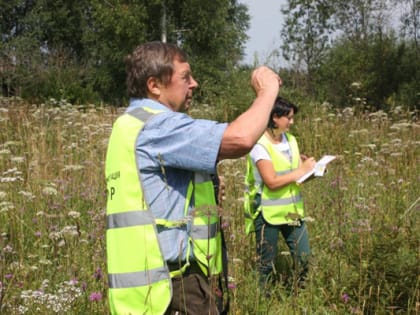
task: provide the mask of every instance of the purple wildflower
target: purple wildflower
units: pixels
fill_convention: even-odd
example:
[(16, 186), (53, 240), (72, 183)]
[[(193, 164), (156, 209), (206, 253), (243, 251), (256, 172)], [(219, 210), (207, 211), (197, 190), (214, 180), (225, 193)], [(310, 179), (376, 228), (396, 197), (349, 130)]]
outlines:
[(348, 294), (347, 293), (343, 293), (341, 297), (342, 302), (345, 304), (347, 304), (349, 302), (350, 298)]
[(102, 298), (102, 294), (99, 292), (92, 292), (89, 297), (89, 300), (93, 302), (94, 301), (100, 301)]
[(93, 276), (96, 280), (99, 280), (103, 278), (103, 274), (101, 269), (102, 268), (98, 267), (95, 272)]

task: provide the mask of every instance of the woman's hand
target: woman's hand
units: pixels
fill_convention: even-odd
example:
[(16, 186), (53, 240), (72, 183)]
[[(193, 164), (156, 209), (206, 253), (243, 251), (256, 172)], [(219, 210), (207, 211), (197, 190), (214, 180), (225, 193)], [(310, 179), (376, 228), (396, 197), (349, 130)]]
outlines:
[(301, 167), (300, 167), (303, 172), (303, 174), (302, 175), (312, 170), (314, 167), (316, 163), (316, 160), (312, 157), (307, 157), (304, 161), (302, 158), (302, 162)]

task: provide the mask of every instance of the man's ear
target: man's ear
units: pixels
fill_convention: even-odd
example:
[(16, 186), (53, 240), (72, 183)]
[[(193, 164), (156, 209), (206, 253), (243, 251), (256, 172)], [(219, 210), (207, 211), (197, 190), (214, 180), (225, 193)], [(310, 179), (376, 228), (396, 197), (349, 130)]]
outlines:
[(154, 96), (159, 97), (161, 93), (161, 85), (162, 87), (161, 81), (154, 77), (149, 77), (147, 81), (147, 83), (148, 93), (152, 94)]

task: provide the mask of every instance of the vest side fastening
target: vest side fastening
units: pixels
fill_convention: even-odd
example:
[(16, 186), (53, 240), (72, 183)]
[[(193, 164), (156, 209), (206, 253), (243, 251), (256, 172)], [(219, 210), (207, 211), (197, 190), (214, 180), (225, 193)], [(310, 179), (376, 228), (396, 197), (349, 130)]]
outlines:
[(216, 203), (213, 183), (209, 174), (201, 173), (195, 173), (193, 182), (194, 190), (194, 203), (195, 207), (193, 211), (193, 224), (191, 232), (191, 237), (193, 245), (194, 255), (204, 273), (209, 276), (221, 274), (223, 270), (222, 259), (222, 242), (220, 226), (220, 217)]

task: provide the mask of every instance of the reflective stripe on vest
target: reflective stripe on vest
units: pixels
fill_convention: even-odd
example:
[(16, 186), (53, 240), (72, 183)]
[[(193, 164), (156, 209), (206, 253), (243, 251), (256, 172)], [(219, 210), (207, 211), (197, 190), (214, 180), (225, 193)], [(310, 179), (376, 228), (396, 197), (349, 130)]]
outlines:
[[(274, 225), (290, 223), (304, 216), (303, 202), (299, 186), (295, 183), (291, 183), (277, 190), (271, 190), (263, 184), (263, 187), (261, 197), (261, 208), (264, 219), (269, 223)], [(291, 161), (283, 154), (277, 151), (269, 139), (264, 134), (258, 142), (266, 149), (272, 160), (273, 166), (276, 174), (286, 174), (298, 168), (300, 159), (300, 155), (297, 143), (295, 137), (288, 133), (284, 133), (288, 140), (291, 152)]]
[(136, 287), (145, 286), (152, 282), (158, 282), (167, 278), (167, 273), (168, 273), (167, 269), (162, 267), (163, 268), (157, 268), (149, 270), (146, 272), (129, 272), (121, 274), (108, 274), (109, 287), (114, 289), (117, 288), (131, 288)]
[(133, 211), (121, 213), (117, 213), (111, 214), (107, 216), (107, 229), (127, 227), (139, 225), (149, 224), (153, 224), (154, 219), (150, 212), (142, 210), (143, 211)]
[(155, 113), (141, 108), (137, 108), (131, 112), (123, 114), (115, 121), (109, 141), (105, 170), (108, 194), (107, 207), (107, 228), (106, 235), (108, 279), (109, 283), (109, 301), (111, 314), (164, 314), (170, 302), (172, 291), (170, 275), (159, 244), (156, 225), (143, 197), (140, 179), (140, 175), (135, 153), (136, 141), (143, 127), (146, 120)]

